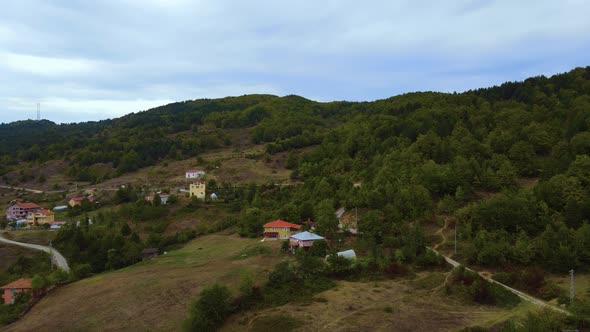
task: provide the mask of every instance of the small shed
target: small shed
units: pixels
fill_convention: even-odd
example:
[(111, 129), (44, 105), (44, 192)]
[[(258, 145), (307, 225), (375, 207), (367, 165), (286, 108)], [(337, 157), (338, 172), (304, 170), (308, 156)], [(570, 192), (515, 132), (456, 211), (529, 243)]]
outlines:
[(159, 249), (157, 248), (147, 248), (143, 250), (142, 251), (142, 256), (144, 260), (146, 259), (150, 259), (158, 256), (159, 254)]
[(68, 207), (65, 205), (61, 205), (59, 206), (55, 206), (53, 209), (53, 211), (57, 212), (62, 211), (66, 211)]
[(344, 251), (338, 252), (337, 251), (336, 255), (342, 257), (349, 259), (356, 259), (356, 254), (354, 250), (352, 249)]
[(309, 231), (305, 231), (300, 233), (295, 234), (290, 237), (290, 245), (293, 247), (301, 247), (305, 248), (310, 247), (312, 246), (314, 241), (323, 240), (325, 240), (325, 238), (316, 234), (308, 232)]

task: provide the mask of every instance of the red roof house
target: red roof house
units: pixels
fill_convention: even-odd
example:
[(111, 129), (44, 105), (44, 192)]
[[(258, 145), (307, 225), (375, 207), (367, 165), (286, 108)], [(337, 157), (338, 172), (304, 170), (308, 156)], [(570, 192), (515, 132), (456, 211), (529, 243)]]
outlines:
[(77, 205), (81, 205), (81, 202), (85, 199), (86, 199), (90, 202), (93, 202), (94, 200), (94, 196), (86, 196), (88, 197), (81, 196), (77, 196), (79, 197), (74, 197), (69, 200), (69, 204), (72, 208), (73, 207)]
[(291, 223), (281, 220), (276, 220), (271, 222), (270, 222), (263, 225), (264, 229), (263, 235), (265, 240), (269, 240), (288, 239), (292, 234), (300, 229), (301, 225)]
[[(1, 287), (0, 288), (4, 302), (4, 304), (13, 304), (15, 300), (18, 293), (22, 292), (33, 291), (31, 284), (31, 279), (27, 278), (22, 278), (13, 282)], [(38, 293), (34, 292), (34, 296), (38, 296), (41, 292)]]

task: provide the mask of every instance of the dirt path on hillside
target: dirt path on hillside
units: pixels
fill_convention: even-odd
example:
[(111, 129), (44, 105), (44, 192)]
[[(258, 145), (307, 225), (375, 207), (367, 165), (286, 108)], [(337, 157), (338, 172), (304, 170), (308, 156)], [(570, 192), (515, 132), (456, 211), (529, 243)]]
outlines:
[(445, 244), (447, 240), (446, 236), (443, 232), (447, 229), (448, 225), (449, 216), (445, 216), (444, 223), (443, 227), (441, 228), (436, 232), (433, 234), (441, 236), (442, 240), (442, 241), (434, 245), (433, 248), (436, 249), (441, 246)]
[(65, 257), (54, 248), (40, 245), (20, 242), (9, 240), (0, 236), (0, 242), (24, 247), (36, 250), (44, 251), (50, 254), (52, 258), (52, 260), (58, 267), (67, 272), (71, 271), (70, 270), (69, 266)]

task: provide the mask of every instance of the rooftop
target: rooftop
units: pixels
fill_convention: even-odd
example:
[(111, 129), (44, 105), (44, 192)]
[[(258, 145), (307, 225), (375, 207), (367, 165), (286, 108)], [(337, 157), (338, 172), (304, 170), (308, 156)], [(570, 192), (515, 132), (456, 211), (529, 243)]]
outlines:
[(307, 231), (299, 233), (298, 233), (291, 236), (291, 238), (293, 238), (301, 241), (316, 240), (320, 240), (325, 239), (325, 238), (316, 234), (311, 233)]
[(28, 209), (41, 208), (40, 206), (34, 203), (28, 202), (26, 203), (17, 203), (17, 206), (24, 209)]
[(27, 278), (22, 278), (6, 285), (1, 287), (0, 288), (5, 289), (5, 288), (10, 289), (31, 289), (31, 279)]
[(299, 225), (291, 223), (281, 220), (277, 220), (264, 224), (263, 228), (264, 227), (288, 227), (298, 229), (302, 226), (300, 225)]

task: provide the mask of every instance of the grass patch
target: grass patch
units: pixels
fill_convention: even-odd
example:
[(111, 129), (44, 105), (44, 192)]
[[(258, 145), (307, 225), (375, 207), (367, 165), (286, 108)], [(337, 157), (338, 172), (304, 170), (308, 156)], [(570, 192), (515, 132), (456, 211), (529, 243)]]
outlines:
[(251, 331), (256, 332), (275, 332), (273, 331), (290, 332), (304, 325), (303, 321), (290, 316), (282, 315), (274, 315), (257, 318), (253, 323)]
[(272, 249), (270, 247), (259, 244), (255, 244), (257, 245), (250, 246), (241, 251), (238, 255), (234, 256), (233, 259), (237, 260), (241, 259), (245, 259), (254, 256), (270, 254), (272, 253)]
[(409, 282), (411, 286), (417, 289), (433, 289), (439, 286), (444, 282), (445, 278), (445, 274), (433, 272), (422, 278), (416, 279)]

